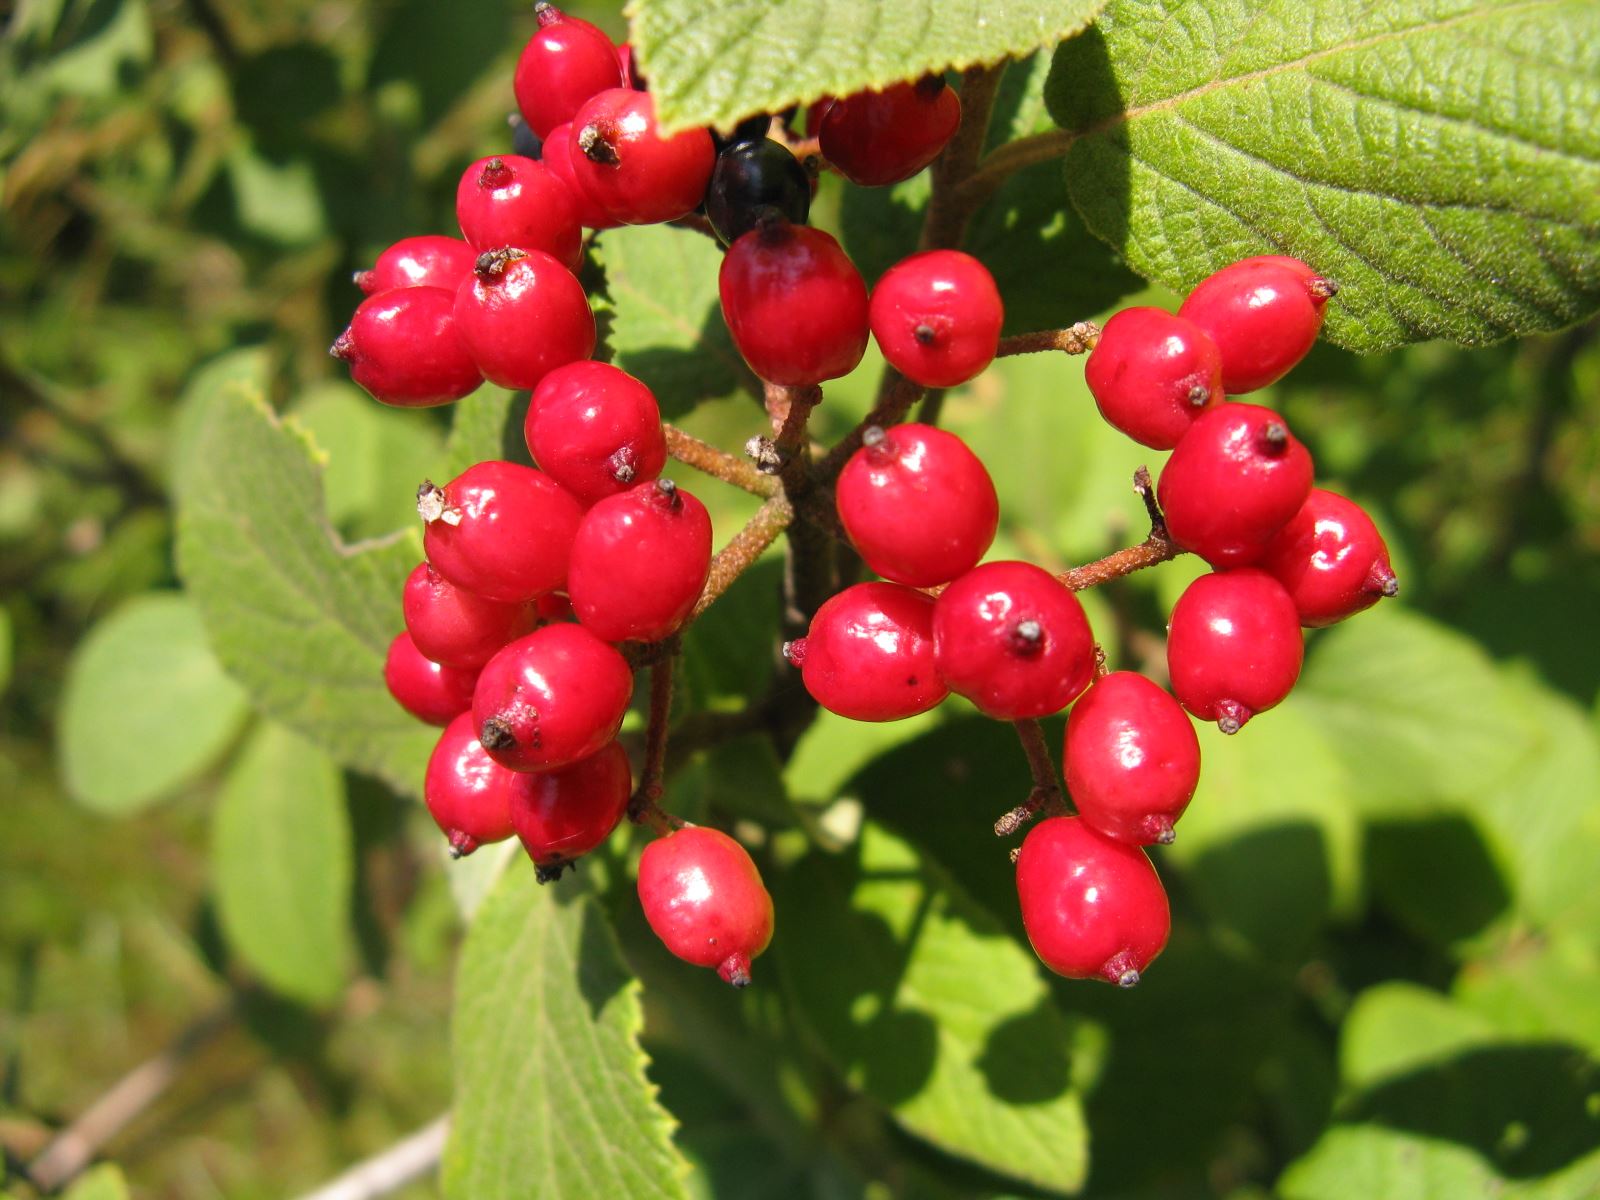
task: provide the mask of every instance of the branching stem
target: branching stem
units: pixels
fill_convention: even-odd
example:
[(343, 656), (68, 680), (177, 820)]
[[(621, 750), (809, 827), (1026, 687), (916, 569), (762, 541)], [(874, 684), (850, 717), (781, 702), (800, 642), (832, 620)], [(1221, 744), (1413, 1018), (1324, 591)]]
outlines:
[(674, 669), (677, 646), (672, 644), (668, 653), (651, 667), (650, 704), (646, 733), (645, 759), (638, 784), (628, 805), (628, 818), (636, 824), (649, 824), (657, 834), (665, 834), (681, 826), (682, 822), (664, 811), (660, 805), (664, 790), (664, 774), (669, 738)]
[(670, 424), (663, 423), (668, 454), (677, 461), (749, 493), (768, 498), (777, 492), (778, 485), (775, 479), (760, 472), (754, 464), (709, 444)]

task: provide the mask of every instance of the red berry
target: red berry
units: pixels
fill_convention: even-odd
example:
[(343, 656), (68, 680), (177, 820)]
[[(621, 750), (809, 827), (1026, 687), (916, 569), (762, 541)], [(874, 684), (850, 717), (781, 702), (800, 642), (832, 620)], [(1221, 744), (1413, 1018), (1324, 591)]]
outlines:
[(764, 381), (787, 386), (808, 386), (849, 374), (861, 360), (869, 335), (867, 289), (858, 271), (834, 238), (819, 230), (768, 218), (733, 243), (723, 258), (719, 278), (722, 311), (736, 346), (753, 371)]
[(520, 781), (512, 795), (509, 816), (515, 832), (535, 864), (540, 883), (554, 881), (567, 866), (602, 843), (616, 827), (627, 808), (632, 788), (631, 773), (627, 755), (619, 744), (613, 740), (596, 753), (565, 767), (536, 774), (511, 773)]
[(1371, 606), (1380, 598), (1398, 594), (1398, 582), (1389, 561), (1387, 546), (1369, 515), (1357, 504), (1333, 492), (1314, 488), (1296, 515), (1274, 537), (1258, 565), (1284, 585), (1296, 607), (1302, 625), (1315, 628), (1330, 625)]
[(541, 251), (510, 248), (482, 253), (472, 276), (463, 283), (455, 296), (455, 320), (472, 356), (487, 378), (502, 387), (521, 390), (532, 389), (554, 368), (590, 357), (594, 349), (597, 329), (582, 285), (558, 260)]
[(659, 475), (668, 457), (659, 409), (653, 393), (641, 381), (612, 365), (586, 360), (560, 367), (546, 375), (535, 391), (523, 425), (527, 444), (537, 464), (587, 507)]
[(668, 480), (655, 480), (593, 505), (579, 526), (573, 546), (569, 572), (568, 593), (579, 621), (599, 637), (610, 642), (659, 640), (676, 631), (690, 615), (706, 582), (712, 553), (712, 526), (703, 503)]
[(547, 170), (566, 187), (578, 220), (583, 227), (598, 230), (617, 227), (621, 223), (610, 216), (605, 210), (582, 186), (577, 176), (573, 158), (577, 153), (571, 122), (564, 122), (550, 131), (543, 144), (542, 160)]
[(477, 253), (463, 240), (439, 235), (424, 235), (401, 239), (382, 252), (371, 269), (355, 273), (355, 282), (362, 291), (370, 295), (397, 288), (438, 287), (454, 292), (461, 282), (472, 270)]
[(508, 603), (485, 598), (453, 585), (427, 562), (419, 564), (407, 579), (403, 594), (403, 609), (407, 630), (420, 653), (443, 665), (468, 669), (480, 668), (501, 646), (533, 629), (538, 616), (532, 604)]
[(470, 710), (462, 712), (449, 722), (433, 751), (426, 770), (424, 796), (430, 814), (448, 839), (454, 858), (472, 853), (479, 845), (503, 841), (513, 835), (511, 801), (523, 776), (493, 762), (479, 743)]
[(1066, 728), (1063, 761), (1067, 787), (1085, 824), (1111, 839), (1139, 844), (1170, 843), (1174, 837), (1173, 828), (1193, 796), (1200, 774), (1200, 746), (1189, 717), (1170, 693), (1140, 674), (1120, 670), (1096, 680), (1072, 708)]
[(567, 15), (543, 0), (535, 6), (540, 27), (521, 52), (515, 71), (513, 86), (518, 106), (526, 122), (541, 139), (557, 125), (570, 120), (588, 98), (622, 83), (622, 75), (615, 46), (605, 33), (589, 22)]
[(1192, 322), (1153, 307), (1132, 307), (1116, 313), (1105, 324), (1085, 366), (1085, 378), (1103, 417), (1114, 427), (1143, 445), (1158, 449), (1172, 449), (1201, 412), (1224, 400), (1220, 352), (1207, 334)]
[(1230, 395), (1243, 394), (1266, 386), (1282, 377), (1304, 357), (1314, 343), (1321, 326), (1327, 300), (1338, 288), (1300, 260), (1281, 256), (1263, 256), (1244, 259), (1218, 271), (1199, 283), (1180, 306), (1179, 313), (1211, 336), (1221, 355), (1223, 386)]
[(491, 600), (519, 604), (564, 586), (571, 547), (582, 512), (577, 502), (553, 480), (535, 469), (500, 460), (477, 463), (441, 489), (428, 481), (419, 489), (418, 508), (426, 523), (424, 545), (429, 560), (441, 576), (459, 588)]
[(649, 843), (641, 854), (637, 890), (646, 921), (671, 953), (695, 965), (714, 968), (724, 981), (741, 988), (751, 983), (751, 964), (770, 944), (774, 921), (774, 907), (756, 866), (742, 846), (730, 836), (709, 827), (686, 826)]
[(1263, 571), (1251, 568), (1203, 575), (1188, 586), (1173, 609), (1168, 630), (1167, 657), (1173, 690), (1183, 707), (1204, 721), (1216, 721), (1223, 733), (1234, 733), (1254, 715), (1278, 705), (1289, 693), (1300, 674), (1303, 656), (1303, 637), (1294, 603), (1280, 583)]
[(1075, 817), (1055, 817), (1040, 822), (1027, 834), (1018, 856), (1016, 878), (1023, 925), (1036, 954), (1054, 972), (1072, 978), (1104, 980), (1125, 987), (1133, 986), (1165, 946), (1170, 930), (1170, 912), (1165, 890), (1143, 850), (1102, 836)]
[(554, 592), (539, 597), (534, 603), (540, 625), (561, 621), (570, 621), (575, 619), (570, 600), (565, 594)]
[(899, 83), (880, 91), (870, 91), (835, 100), (821, 117), (819, 128), (820, 150), (830, 165), (852, 182), (870, 187), (891, 184), (916, 174), (936, 158), (961, 124), (960, 98), (938, 75), (930, 75), (915, 83)]
[(381, 403), (402, 407), (427, 407), (448, 403), (471, 393), (484, 379), (453, 315), (455, 295), (441, 287), (399, 288), (368, 297), (357, 308), (348, 326), (333, 343), (329, 353), (350, 365), (353, 380)]
[(577, 269), (582, 257), (582, 235), (575, 203), (568, 187), (540, 162), (512, 154), (477, 160), (464, 173), (457, 188), (456, 213), (464, 237), (479, 252), (509, 247), (546, 252), (572, 271)]
[(647, 90), (642, 75), (638, 72), (637, 63), (631, 43), (625, 42), (617, 45), (616, 50), (621, 76), (621, 86), (639, 90)]
[(928, 425), (909, 423), (885, 431), (869, 428), (859, 449), (851, 456), (838, 478), (836, 498), (839, 517), (850, 540), (869, 568), (886, 579), (916, 587), (944, 584), (974, 567), (990, 546), (998, 526), (998, 500), (992, 480), (981, 462), (959, 437)]
[(515, 771), (541, 771), (562, 767), (599, 752), (616, 735), (632, 694), (632, 677), (626, 662), (616, 650), (579, 625), (562, 623), (544, 626), (502, 648), (481, 671), (473, 699), (473, 715), (479, 737), (492, 758)]
[(1256, 405), (1229, 403), (1210, 409), (1197, 418), (1178, 443), (1161, 474), (1157, 493), (1171, 539), (1216, 567), (1244, 566), (1260, 558), (1273, 536), (1297, 512), (1311, 490), (1313, 475), (1312, 458), (1276, 412)]
[(426, 659), (416, 647), (407, 633), (401, 632), (390, 642), (383, 672), (390, 695), (408, 712), (428, 724), (444, 726), (471, 707), (478, 670), (446, 667)]
[(709, 131), (694, 128), (665, 138), (658, 132), (653, 99), (646, 93), (618, 87), (599, 93), (587, 101), (572, 120), (577, 153), (572, 158), (573, 171), (581, 187), (614, 219), (627, 224), (651, 224), (678, 219), (697, 209), (703, 199), (716, 158)]
[(991, 273), (978, 259), (957, 250), (933, 250), (910, 256), (889, 269), (873, 289), (870, 302), (870, 329), (887, 361), (909, 379), (925, 387), (950, 388), (968, 381), (985, 369), (995, 357), (1003, 319), (1003, 304)]
[(807, 636), (787, 644), (784, 651), (792, 664), (801, 668), (805, 688), (820, 705), (830, 711), (858, 721), (896, 721), (934, 708), (948, 694), (936, 668), (933, 635), (933, 599), (922, 592), (890, 583), (860, 583), (843, 590), (826, 601), (813, 617)]
[(1042, 568), (1023, 562), (990, 562), (962, 574), (940, 594), (935, 604), (933, 626), (936, 660), (940, 676), (950, 690), (971, 700), (985, 715), (1002, 720), (1034, 718), (1061, 711), (1089, 684), (1095, 665), (1095, 643), (1080, 602), (1068, 588)]

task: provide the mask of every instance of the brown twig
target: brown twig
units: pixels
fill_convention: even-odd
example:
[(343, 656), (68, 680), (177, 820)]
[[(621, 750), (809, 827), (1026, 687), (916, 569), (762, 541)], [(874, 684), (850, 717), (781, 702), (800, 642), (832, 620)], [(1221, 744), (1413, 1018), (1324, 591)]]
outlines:
[(901, 422), (926, 389), (895, 374), (885, 395), (851, 432), (829, 451), (818, 465), (816, 475), (822, 479), (831, 481), (839, 473), (850, 456), (861, 444), (862, 436), (867, 428), (875, 426), (882, 428)]
[(1026, 802), (1003, 815), (994, 825), (996, 836), (1007, 837), (1017, 832), (1041, 811), (1056, 815), (1074, 812), (1059, 779), (1042, 728), (1037, 720), (1025, 719), (1012, 722), (1029, 765), (1034, 785)]
[(958, 185), (959, 201), (975, 209), (990, 197), (1013, 174), (1030, 166), (1064, 156), (1078, 136), (1075, 131), (1053, 130), (1008, 142), (983, 157), (973, 172)]
[(996, 92), (1007, 65), (1003, 60), (997, 65), (971, 67), (964, 72), (961, 88), (962, 121), (954, 136), (933, 165), (933, 186), (920, 240), (920, 249), (955, 248), (963, 241), (968, 223), (984, 197), (971, 202), (962, 191), (961, 186), (977, 168), (986, 138)]
[(776, 480), (764, 474), (752, 463), (718, 448), (668, 423), (663, 423), (668, 454), (677, 461), (754, 495), (769, 497), (776, 493), (778, 485)]
[(1094, 322), (1082, 321), (1066, 328), (1025, 333), (1001, 339), (995, 357), (1004, 357), (1041, 352), (1058, 351), (1071, 355), (1082, 355), (1093, 349), (1098, 341), (1101, 331)]
[(670, 721), (676, 648), (675, 643), (665, 656), (651, 667), (650, 704), (646, 733), (645, 759), (638, 784), (629, 802), (628, 817), (635, 824), (647, 823), (659, 834), (666, 834), (683, 823), (664, 811), (659, 804), (664, 792), (663, 782), (670, 730)]
[(713, 558), (706, 584), (692, 614), (691, 620), (701, 614), (724, 593), (743, 572), (750, 567), (790, 524), (794, 518), (794, 508), (783, 495), (775, 495), (767, 500), (750, 520)]
[(1150, 533), (1142, 543), (1118, 551), (1094, 562), (1070, 569), (1056, 577), (1073, 591), (1085, 590), (1132, 573), (1170, 560), (1185, 552), (1170, 539), (1147, 468), (1141, 466), (1134, 474), (1134, 488), (1144, 502), (1151, 524)]
[(302, 1196), (299, 1200), (375, 1200), (394, 1192), (434, 1170), (440, 1161), (448, 1135), (450, 1116), (445, 1113), (420, 1129), (346, 1171), (328, 1183)]

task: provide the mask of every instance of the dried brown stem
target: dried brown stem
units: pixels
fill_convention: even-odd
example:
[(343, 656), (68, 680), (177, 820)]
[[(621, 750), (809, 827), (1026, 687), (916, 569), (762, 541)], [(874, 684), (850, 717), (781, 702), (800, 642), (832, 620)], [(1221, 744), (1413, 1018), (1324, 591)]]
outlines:
[(933, 187), (920, 241), (920, 249), (955, 248), (963, 241), (968, 223), (984, 197), (969, 201), (960, 187), (977, 168), (986, 138), (996, 92), (1007, 65), (1003, 62), (992, 66), (974, 66), (965, 71), (961, 85), (962, 121), (954, 136), (933, 165)]
[(776, 480), (760, 472), (755, 465), (744, 459), (717, 448), (670, 424), (663, 423), (668, 454), (677, 461), (749, 493), (767, 498), (777, 492), (778, 484)]
[(636, 824), (648, 824), (659, 834), (665, 834), (681, 826), (682, 822), (664, 811), (659, 804), (664, 792), (663, 781), (669, 739), (674, 667), (677, 647), (674, 640), (667, 653), (651, 667), (650, 704), (646, 733), (645, 759), (637, 786), (628, 805), (628, 818)]
[(858, 425), (835, 446), (829, 452), (818, 465), (816, 474), (822, 479), (831, 481), (839, 473), (850, 456), (861, 444), (862, 436), (867, 428), (874, 426), (886, 427), (900, 422), (924, 393), (924, 388), (895, 374), (884, 396)]
[(299, 1200), (379, 1200), (437, 1169), (448, 1136), (450, 1117), (445, 1113), (420, 1129), (353, 1167), (328, 1183), (302, 1196)]
[(1071, 355), (1082, 355), (1092, 350), (1098, 341), (1101, 331), (1094, 322), (1083, 321), (1066, 328), (1025, 333), (1001, 339), (996, 356), (1001, 357), (1043, 352), (1058, 351)]
[(1142, 543), (1118, 551), (1094, 562), (1070, 569), (1057, 575), (1058, 579), (1074, 591), (1085, 590), (1132, 573), (1170, 560), (1186, 552), (1169, 538), (1163, 516), (1158, 506), (1148, 469), (1142, 466), (1134, 474), (1134, 488), (1143, 501), (1151, 522), (1151, 531)]
[(778, 494), (768, 499), (750, 520), (713, 558), (707, 582), (691, 618), (698, 617), (727, 590), (738, 577), (756, 561), (794, 519), (794, 508), (784, 496)]

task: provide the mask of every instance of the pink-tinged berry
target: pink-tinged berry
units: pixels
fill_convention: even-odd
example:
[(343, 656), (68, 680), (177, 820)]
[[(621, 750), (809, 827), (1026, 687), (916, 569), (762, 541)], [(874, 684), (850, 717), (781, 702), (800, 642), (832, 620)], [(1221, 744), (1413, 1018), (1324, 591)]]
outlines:
[(877, 722), (901, 720), (938, 706), (949, 692), (937, 673), (933, 636), (933, 599), (924, 593), (891, 583), (860, 583), (845, 589), (827, 600), (814, 615), (807, 636), (786, 644), (785, 653), (792, 665), (799, 667), (806, 690), (823, 708), (849, 719)]
[(355, 273), (354, 281), (361, 290), (370, 295), (398, 288), (435, 287), (447, 289), (453, 293), (472, 270), (477, 254), (470, 245), (460, 239), (438, 235), (423, 235), (401, 239), (382, 252), (371, 269)]
[(1216, 722), (1223, 733), (1235, 733), (1252, 717), (1282, 702), (1297, 681), (1303, 660), (1303, 635), (1294, 602), (1279, 582), (1261, 570), (1248, 568), (1203, 575), (1188, 586), (1174, 607), (1168, 627), (1167, 658), (1173, 691), (1185, 709), (1202, 720)]
[(870, 301), (870, 329), (888, 363), (909, 379), (925, 387), (948, 388), (967, 382), (985, 369), (995, 357), (1004, 316), (1002, 300), (991, 273), (979, 260), (958, 250), (933, 250), (910, 256), (889, 269), (873, 289)]
[(399, 407), (430, 407), (452, 402), (474, 391), (484, 379), (454, 317), (455, 295), (440, 287), (399, 288), (368, 297), (358, 307), (349, 324), (330, 347), (330, 354), (349, 364), (353, 380), (380, 402)]
[(471, 276), (462, 284), (455, 297), (454, 313), (458, 328), (475, 362), (489, 380), (508, 389), (531, 390), (552, 370), (567, 363), (587, 359), (593, 353), (597, 329), (582, 285), (557, 259), (541, 251), (510, 248), (482, 253)]
[(576, 151), (572, 159), (573, 171), (581, 187), (615, 220), (628, 224), (654, 224), (687, 216), (702, 203), (714, 164), (716, 154), (708, 130), (692, 129), (664, 138), (658, 131), (653, 98), (646, 93), (620, 87), (599, 93), (584, 104), (572, 121)]
[(574, 160), (576, 153), (575, 137), (570, 121), (554, 127), (544, 141), (542, 161), (548, 171), (566, 187), (579, 223), (585, 228), (600, 230), (617, 227), (622, 223), (610, 216), (605, 210), (583, 187), (577, 176)]
[(621, 84), (623, 75), (614, 44), (606, 34), (591, 23), (563, 13), (553, 5), (542, 1), (535, 6), (540, 27), (521, 52), (512, 83), (520, 112), (535, 134), (544, 139), (555, 126), (571, 120), (581, 106), (592, 96)]
[(508, 603), (489, 599), (455, 586), (425, 561), (415, 568), (405, 583), (402, 600), (406, 627), (416, 648), (426, 657), (442, 665), (468, 669), (480, 667), (506, 643), (531, 631), (537, 620), (536, 608), (526, 603)]
[(1200, 747), (1190, 719), (1178, 702), (1160, 686), (1136, 672), (1118, 671), (1096, 680), (1071, 709), (1066, 730), (1063, 760), (1066, 784), (1083, 822), (1110, 839), (1138, 844), (1168, 844), (1174, 839), (1174, 826), (1192, 799), (1200, 774)]
[(1220, 352), (1205, 331), (1189, 321), (1154, 307), (1132, 307), (1116, 313), (1105, 324), (1085, 365), (1085, 380), (1105, 421), (1141, 444), (1157, 449), (1172, 449), (1201, 413), (1224, 400)]
[(450, 721), (433, 750), (426, 770), (424, 796), (429, 812), (449, 842), (452, 855), (459, 858), (483, 845), (506, 840), (514, 834), (511, 811), (512, 799), (522, 776), (492, 761), (479, 743), (470, 711), (463, 711)]
[(1070, 978), (1098, 979), (1126, 987), (1134, 986), (1165, 946), (1170, 930), (1170, 912), (1165, 890), (1143, 850), (1102, 836), (1075, 817), (1057, 817), (1038, 822), (1025, 838), (1017, 860), (1016, 880), (1023, 924), (1036, 954), (1053, 972)]
[(659, 640), (678, 630), (688, 618), (705, 585), (712, 555), (712, 525), (703, 503), (668, 479), (658, 479), (598, 502), (587, 512), (576, 534), (569, 569), (568, 592), (579, 622), (608, 642)]
[(1035, 718), (1061, 711), (1089, 684), (1095, 665), (1095, 643), (1080, 602), (1066, 586), (1042, 568), (1023, 562), (990, 562), (962, 574), (940, 594), (935, 604), (933, 625), (936, 661), (940, 676), (951, 691), (967, 698), (985, 714), (999, 720)]
[(1244, 566), (1259, 560), (1273, 536), (1302, 506), (1312, 487), (1313, 465), (1308, 451), (1293, 435), (1281, 416), (1269, 409), (1244, 403), (1227, 403), (1201, 414), (1179, 441), (1160, 476), (1157, 492), (1171, 539), (1216, 567)]
[(1300, 260), (1281, 256), (1263, 256), (1245, 259), (1223, 268), (1199, 283), (1181, 305), (1178, 313), (1208, 333), (1220, 351), (1224, 389), (1233, 396), (1268, 386), (1283, 376), (1307, 354), (1321, 329), (1326, 302), (1339, 289)]
[(849, 539), (869, 568), (889, 581), (927, 588), (946, 583), (974, 567), (989, 548), (998, 527), (999, 507), (994, 484), (982, 463), (958, 436), (928, 425), (909, 423), (883, 430), (868, 428), (861, 447), (850, 457), (839, 477), (836, 490), (837, 511)]
[(587, 507), (659, 476), (668, 456), (659, 408), (651, 390), (636, 378), (609, 364), (582, 360), (549, 372), (535, 390), (524, 423), (525, 440), (536, 463)]
[(1357, 504), (1334, 492), (1314, 488), (1296, 515), (1274, 537), (1258, 565), (1284, 585), (1294, 603), (1303, 626), (1325, 627), (1374, 605), (1381, 597), (1398, 595), (1399, 583), (1391, 566), (1386, 544), (1369, 515)]
[(384, 678), (391, 696), (409, 713), (425, 723), (443, 727), (471, 707), (478, 670), (446, 667), (425, 658), (417, 649), (407, 633), (401, 632), (391, 642), (385, 659)]
[(457, 188), (456, 213), (464, 237), (479, 253), (507, 247), (546, 252), (570, 270), (576, 270), (582, 258), (582, 236), (576, 204), (568, 187), (540, 162), (514, 155), (503, 155), (477, 160), (464, 173)]
[(442, 488), (425, 481), (418, 493), (418, 509), (425, 522), (424, 545), (429, 562), (451, 584), (487, 599), (513, 604), (531, 600), (565, 585), (571, 547), (583, 511), (574, 498), (547, 476), (532, 468), (500, 460), (477, 463)]
[(632, 788), (631, 772), (626, 752), (613, 740), (595, 754), (561, 768), (535, 774), (513, 773), (519, 782), (512, 795), (509, 817), (516, 833), (536, 867), (539, 883), (557, 880), (565, 868), (601, 844), (617, 826), (627, 808)]
[(700, 826), (687, 826), (652, 841), (640, 855), (638, 894), (647, 923), (671, 953), (692, 964), (715, 969), (724, 981), (741, 988), (751, 983), (751, 964), (770, 944), (774, 921), (774, 905), (750, 856), (738, 842), (718, 830)]
[(938, 156), (961, 124), (961, 99), (940, 76), (930, 75), (915, 83), (899, 83), (880, 91), (864, 92), (833, 101), (818, 122), (820, 149), (830, 165), (851, 181), (868, 187), (895, 183), (918, 173)]

